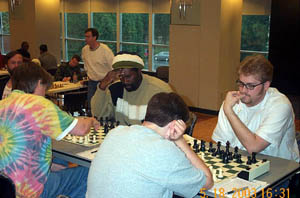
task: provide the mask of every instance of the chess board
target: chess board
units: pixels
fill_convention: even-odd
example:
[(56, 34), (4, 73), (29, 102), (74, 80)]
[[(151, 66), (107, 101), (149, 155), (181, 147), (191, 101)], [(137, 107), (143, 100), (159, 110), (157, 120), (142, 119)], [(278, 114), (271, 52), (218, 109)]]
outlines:
[[(236, 159), (229, 160), (228, 163), (223, 163), (223, 159), (218, 156), (213, 156), (212, 152), (210, 152), (208, 147), (205, 147), (205, 151), (199, 151), (198, 148), (196, 152), (194, 146), (195, 140), (192, 136), (185, 135), (184, 137), (198, 155), (205, 163), (210, 169), (213, 175), (215, 184), (231, 178), (238, 177), (251, 181), (257, 177), (269, 171), (270, 169), (270, 161), (263, 159), (264, 160), (256, 159), (257, 163), (247, 164), (249, 156), (240, 156), (240, 160), (243, 161), (238, 163)], [(222, 177), (219, 177), (220, 172), (222, 172)], [(198, 145), (198, 142), (200, 145), (200, 140), (196, 140)]]
[(100, 145), (103, 141), (108, 132), (106, 134), (104, 131), (104, 127), (101, 127), (97, 130), (96, 131), (93, 127), (87, 135), (83, 136), (78, 136), (70, 134), (69, 134), (62, 139), (64, 141), (72, 143), (77, 144), (84, 146), (89, 147), (97, 145)]
[(108, 120), (108, 118), (105, 118), (105, 120), (101, 117), (99, 121), (101, 126), (98, 130), (95, 130), (93, 127), (87, 135), (83, 136), (78, 136), (70, 134), (67, 135), (61, 140), (76, 144), (88, 147), (99, 145), (102, 143), (105, 137), (109, 132), (112, 129), (119, 125), (119, 123), (118, 121), (116, 122)]

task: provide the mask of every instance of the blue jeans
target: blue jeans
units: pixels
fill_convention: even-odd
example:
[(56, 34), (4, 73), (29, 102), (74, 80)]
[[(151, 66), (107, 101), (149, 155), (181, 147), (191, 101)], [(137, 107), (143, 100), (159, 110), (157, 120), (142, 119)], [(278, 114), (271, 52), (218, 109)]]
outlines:
[(88, 83), (88, 93), (87, 97), (88, 103), (88, 108), (90, 111), (91, 107), (91, 99), (95, 93), (97, 89), (97, 84), (101, 81), (97, 81), (89, 80)]
[(58, 171), (50, 172), (47, 181), (44, 186), (44, 190), (41, 196), (41, 198), (54, 198), (58, 196), (59, 195), (63, 195), (67, 196), (71, 198), (85, 198), (85, 196), (87, 188), (87, 180), (89, 168), (79, 166), (78, 167), (72, 168), (67, 168), (60, 171)]

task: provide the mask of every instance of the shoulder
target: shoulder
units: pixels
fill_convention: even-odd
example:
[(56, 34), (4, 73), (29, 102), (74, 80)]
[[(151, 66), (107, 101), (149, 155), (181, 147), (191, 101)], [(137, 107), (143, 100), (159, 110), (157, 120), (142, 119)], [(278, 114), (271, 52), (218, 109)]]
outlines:
[(291, 104), (289, 100), (285, 95), (280, 92), (275, 88), (269, 88), (267, 92), (268, 95), (266, 96), (267, 98), (265, 105), (266, 106), (272, 108), (280, 106), (284, 106), (292, 108)]
[(89, 46), (87, 45), (86, 45), (82, 48), (82, 52), (85, 52), (89, 50)]
[(149, 88), (153, 88), (151, 89), (156, 90), (160, 92), (172, 92), (172, 90), (169, 84), (155, 77), (147, 75), (148, 74), (143, 74), (143, 80), (145, 84), (145, 86), (149, 86)]

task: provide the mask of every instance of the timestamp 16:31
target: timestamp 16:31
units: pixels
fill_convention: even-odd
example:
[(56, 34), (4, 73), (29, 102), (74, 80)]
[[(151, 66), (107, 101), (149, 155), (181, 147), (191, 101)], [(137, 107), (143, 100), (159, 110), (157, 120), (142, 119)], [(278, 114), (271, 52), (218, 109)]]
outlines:
[[(228, 194), (228, 192), (225, 192), (224, 188), (218, 188), (220, 189), (214, 188), (214, 194), (213, 198), (224, 198), (228, 196), (226, 195), (230, 195), (233, 198), (256, 198), (258, 194), (260, 191), (261, 190), (261, 197), (264, 198), (270, 198), (274, 197), (283, 198), (290, 198), (290, 192), (289, 188), (280, 188), (276, 189), (268, 188), (265, 189), (265, 188), (260, 189), (257, 193), (257, 190), (254, 188), (233, 188), (231, 192)], [(204, 188), (203, 187), (200, 191), (200, 198), (207, 198), (208, 196), (206, 193), (206, 189)]]

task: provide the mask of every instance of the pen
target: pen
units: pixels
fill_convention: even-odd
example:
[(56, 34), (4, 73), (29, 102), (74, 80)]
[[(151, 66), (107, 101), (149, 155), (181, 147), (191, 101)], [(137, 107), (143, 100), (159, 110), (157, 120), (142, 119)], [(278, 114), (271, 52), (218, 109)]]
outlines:
[(94, 151), (90, 152), (92, 153), (96, 153), (98, 151), (96, 150)]
[(244, 187), (235, 189), (235, 190), (230, 191), (224, 194), (227, 194), (228, 195), (233, 193), (237, 191), (242, 191), (248, 189), (248, 186), (246, 186)]

